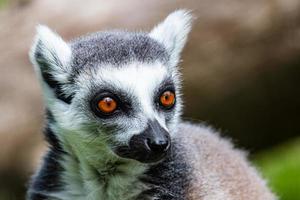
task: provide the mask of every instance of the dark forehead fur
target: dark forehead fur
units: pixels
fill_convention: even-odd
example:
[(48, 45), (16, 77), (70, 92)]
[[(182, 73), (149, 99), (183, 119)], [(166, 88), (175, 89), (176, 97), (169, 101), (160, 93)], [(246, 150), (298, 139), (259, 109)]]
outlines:
[(76, 71), (81, 69), (85, 67), (93, 67), (100, 64), (111, 64), (117, 66), (127, 63), (131, 61), (151, 62), (159, 60), (164, 63), (168, 61), (168, 54), (166, 50), (163, 45), (151, 38), (145, 33), (137, 33), (121, 31), (111, 31), (109, 32), (103, 32), (93, 33), (89, 35), (81, 37), (72, 41), (71, 42), (71, 46), (73, 58), (72, 63), (73, 67)]

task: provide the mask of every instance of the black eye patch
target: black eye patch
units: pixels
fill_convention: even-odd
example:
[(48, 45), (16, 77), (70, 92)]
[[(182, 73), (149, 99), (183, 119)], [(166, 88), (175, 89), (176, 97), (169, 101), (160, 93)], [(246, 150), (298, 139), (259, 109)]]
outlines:
[[(89, 102), (91, 110), (96, 116), (101, 118), (103, 119), (108, 118), (112, 118), (115, 116), (124, 114), (125, 115), (130, 115), (132, 111), (132, 105), (133, 105), (132, 101), (132, 97), (128, 94), (123, 92), (112, 87), (108, 87), (110, 88), (98, 88), (97, 92), (92, 95), (91, 94), (90, 102)], [(114, 112), (110, 114), (105, 114), (99, 110), (99, 101), (107, 97), (112, 99), (117, 103), (116, 108)]]
[(160, 100), (161, 96), (164, 92), (169, 91), (175, 94), (176, 93), (174, 83), (170, 78), (168, 78), (163, 81), (162, 82), (158, 88), (156, 89), (154, 97), (154, 101), (157, 107), (160, 108), (161, 108), (161, 105)]

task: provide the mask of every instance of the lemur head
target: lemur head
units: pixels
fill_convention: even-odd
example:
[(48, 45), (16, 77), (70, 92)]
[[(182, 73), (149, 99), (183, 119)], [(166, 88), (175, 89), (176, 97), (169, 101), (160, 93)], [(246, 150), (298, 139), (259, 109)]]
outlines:
[(36, 39), (31, 52), (31, 58), (42, 85), (47, 109), (53, 118), (50, 122), (50, 126), (61, 145), (77, 154), (81, 155), (90, 162), (96, 164), (105, 154), (117, 160), (122, 159), (136, 160), (143, 163), (157, 162), (165, 156), (170, 148), (172, 135), (176, 132), (176, 125), (180, 117), (182, 104), (180, 93), (180, 75), (177, 65), (189, 31), (190, 31), (191, 17), (189, 13), (181, 9), (172, 13), (149, 33), (136, 33), (120, 31), (98, 32), (84, 36), (67, 43), (59, 36), (46, 27), (38, 26)]

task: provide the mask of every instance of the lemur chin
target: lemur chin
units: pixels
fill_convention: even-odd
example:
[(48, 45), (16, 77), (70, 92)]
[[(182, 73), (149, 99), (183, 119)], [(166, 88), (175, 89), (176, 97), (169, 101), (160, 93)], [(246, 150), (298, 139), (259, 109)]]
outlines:
[(177, 10), (169, 15), (166, 19), (149, 32), (104, 31), (90, 34), (73, 40), (67, 43), (62, 38), (45, 26), (38, 26), (35, 41), (29, 54), (42, 87), (45, 103), (47, 119), (44, 134), (50, 146), (39, 169), (33, 177), (27, 195), (27, 200), (180, 200), (274, 200), (275, 198), (266, 186), (265, 182), (248, 162), (244, 153), (235, 149), (228, 140), (223, 139), (210, 127), (182, 122), (180, 118), (182, 108), (181, 85), (181, 77), (179, 69), (180, 54), (186, 42), (191, 26), (191, 14), (184, 10)]

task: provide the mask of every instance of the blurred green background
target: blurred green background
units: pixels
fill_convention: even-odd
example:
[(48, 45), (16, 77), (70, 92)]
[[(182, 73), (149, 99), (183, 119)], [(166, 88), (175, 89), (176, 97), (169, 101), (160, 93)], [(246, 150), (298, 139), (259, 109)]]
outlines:
[(184, 79), (185, 110), (184, 120), (205, 122), (219, 129), (224, 137), (231, 137), (236, 146), (249, 151), (254, 164), (259, 168), (273, 190), (282, 200), (300, 200), (300, 91), (300, 0), (182, 0), (128, 0), (122, 1), (112, 0), (108, 1), (102, 0), (0, 0), (0, 165), (0, 200), (22, 200), (30, 176), (37, 166), (46, 146), (42, 138), (43, 105), (39, 86), (28, 58), (28, 53), (37, 23), (46, 24), (55, 30), (67, 40), (85, 33), (106, 29), (124, 28), (128, 30), (148, 30), (172, 11), (179, 8), (191, 9), (195, 17), (193, 29), (182, 57), (182, 71)]

